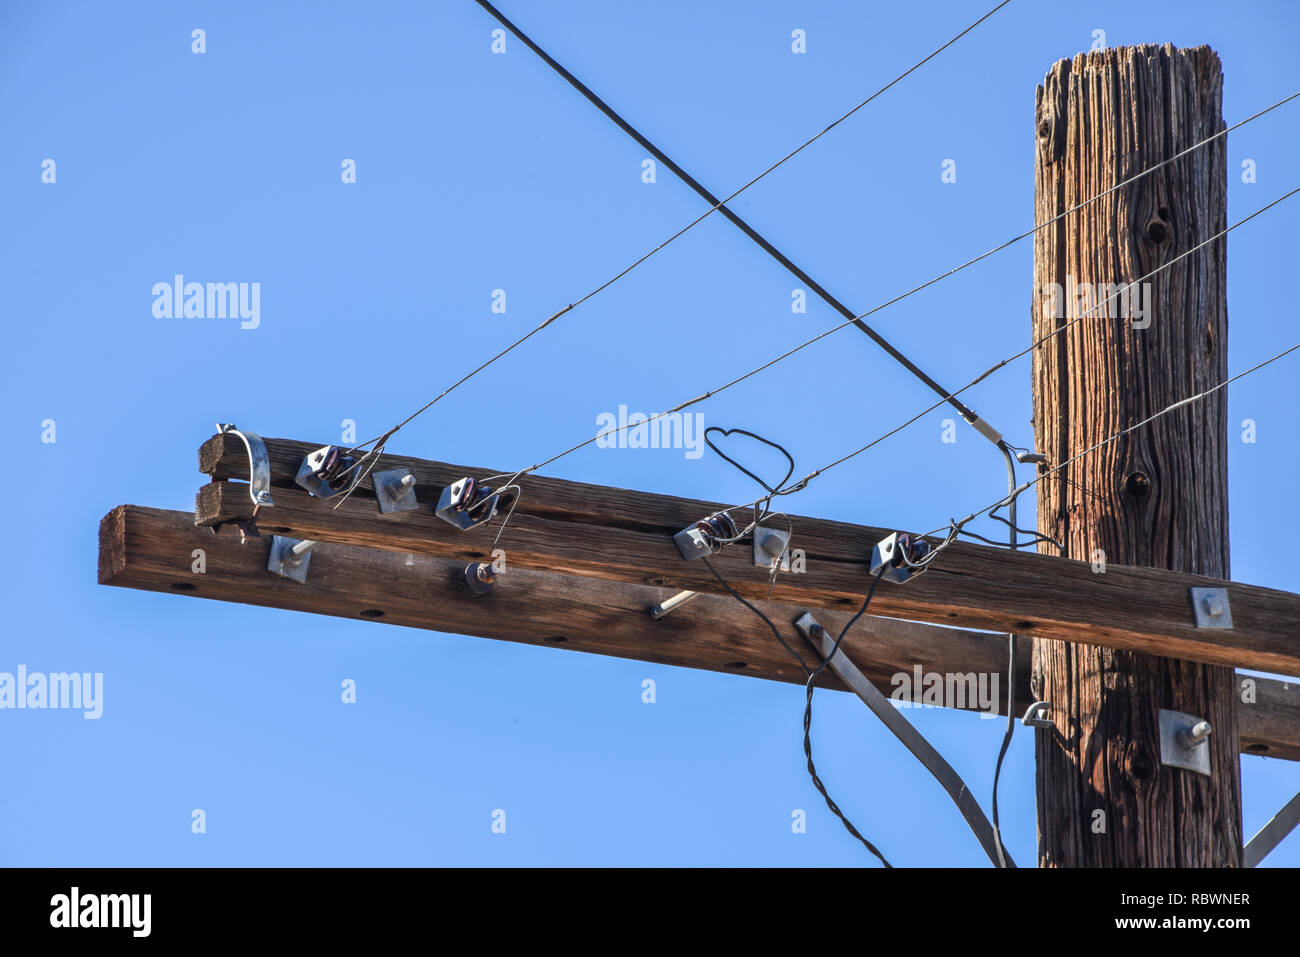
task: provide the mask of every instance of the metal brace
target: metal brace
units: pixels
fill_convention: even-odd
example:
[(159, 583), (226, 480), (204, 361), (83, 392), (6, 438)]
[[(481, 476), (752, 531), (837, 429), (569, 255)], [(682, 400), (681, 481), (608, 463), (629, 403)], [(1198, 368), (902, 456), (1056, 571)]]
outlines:
[(268, 559), (267, 570), (300, 583), (306, 583), (309, 563), (312, 549), (319, 543), (313, 540), (299, 540), (277, 535), (272, 537), (272, 543)]
[[(974, 796), (954, 769), (869, 680), (847, 656), (841, 647), (829, 660), (829, 665), (841, 679), (888, 728), (937, 780), (949, 795), (994, 865), (999, 866), (997, 846), (992, 826)], [(803, 612), (793, 624), (825, 659), (835, 647), (835, 639), (807, 612)], [(1016, 866), (1004, 848), (1008, 868)]]
[(1045, 729), (1054, 729), (1054, 723), (1046, 716), (1050, 710), (1049, 702), (1042, 701), (1035, 701), (1025, 712), (1022, 719), (1022, 724), (1029, 727)]
[(414, 491), (416, 482), (415, 478), (408, 469), (395, 469), (373, 472), (371, 476), (380, 512), (386, 514), (393, 512), (414, 510), (418, 508), (418, 502)]
[(1158, 714), (1160, 747), (1160, 760), (1162, 765), (1182, 768), (1206, 776), (1211, 776), (1209, 738), (1213, 730), (1209, 722), (1197, 716), (1174, 710), (1160, 709)]
[(1298, 793), (1243, 847), (1243, 867), (1254, 867), (1286, 837), (1300, 822), (1300, 793)]
[(1190, 591), (1196, 626), (1205, 629), (1233, 629), (1233, 624), (1228, 594), (1226, 589), (1221, 587), (1191, 587)]

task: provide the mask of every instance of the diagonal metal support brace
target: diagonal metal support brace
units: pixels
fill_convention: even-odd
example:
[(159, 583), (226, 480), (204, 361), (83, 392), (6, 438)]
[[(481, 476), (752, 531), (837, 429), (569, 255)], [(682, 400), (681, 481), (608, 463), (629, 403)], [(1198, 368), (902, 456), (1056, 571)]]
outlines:
[(1243, 852), (1243, 867), (1254, 867), (1300, 824), (1300, 793), (1297, 793), (1259, 832), (1246, 843)]
[[(829, 660), (830, 666), (841, 679), (924, 766), (945, 789), (974, 833), (985, 852), (996, 867), (1000, 865), (997, 844), (991, 824), (971, 792), (954, 769), (866, 677), (841, 650), (837, 650)], [(793, 623), (825, 660), (835, 647), (835, 640), (809, 613), (804, 612)], [(1007, 867), (1014, 868), (1015, 863), (1003, 848)]]

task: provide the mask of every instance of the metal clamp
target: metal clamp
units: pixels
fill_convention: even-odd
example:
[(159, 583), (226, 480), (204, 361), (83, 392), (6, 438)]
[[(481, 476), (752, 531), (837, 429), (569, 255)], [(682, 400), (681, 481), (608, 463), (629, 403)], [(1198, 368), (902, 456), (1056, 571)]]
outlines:
[(1195, 622), (1198, 628), (1209, 629), (1233, 629), (1233, 624), (1228, 594), (1226, 589), (1221, 587), (1193, 587), (1189, 589), (1194, 611)]
[(331, 478), (322, 477), (320, 473), (333, 453), (339, 454), (335, 446), (327, 445), (308, 454), (303, 460), (295, 477), (295, 483), (320, 499), (325, 500), (351, 491), (360, 482), (361, 470), (353, 465)]
[(371, 476), (380, 512), (386, 514), (393, 512), (414, 510), (418, 508), (418, 502), (414, 491), (416, 482), (414, 475), (407, 469), (395, 469), (373, 472)]
[(1022, 718), (1022, 724), (1029, 727), (1045, 729), (1055, 729), (1054, 723), (1046, 716), (1050, 710), (1050, 704), (1045, 701), (1035, 701), (1025, 712)]
[(1209, 740), (1212, 730), (1210, 723), (1201, 717), (1174, 710), (1160, 709), (1158, 713), (1160, 748), (1160, 760), (1162, 765), (1182, 768), (1209, 777), (1211, 773)]
[(299, 540), (277, 535), (272, 537), (272, 542), (266, 570), (301, 583), (305, 583), (312, 550), (319, 543), (313, 540)]
[(913, 537), (901, 532), (893, 532), (874, 546), (869, 572), (874, 576), (878, 573), (887, 580), (900, 584), (922, 573), (927, 569), (923, 566), (919, 568), (911, 567), (908, 562), (917, 562), (931, 551), (931, 545), (923, 539)]
[(268, 451), (264, 442), (258, 434), (245, 430), (238, 430), (234, 424), (225, 424), (217, 423), (218, 433), (234, 435), (241, 439), (249, 455), (250, 469), (249, 490), (254, 506), (254, 518), (259, 508), (273, 506), (271, 491), (271, 469)]
[(483, 486), (471, 477), (465, 477), (443, 489), (435, 511), (436, 515), (461, 530), (469, 530), (492, 520), (496, 515), (501, 494), (490, 487)]
[(725, 509), (711, 514), (687, 527), (673, 536), (677, 548), (683, 558), (689, 560), (714, 554), (726, 542), (738, 537), (739, 531), (734, 521)]

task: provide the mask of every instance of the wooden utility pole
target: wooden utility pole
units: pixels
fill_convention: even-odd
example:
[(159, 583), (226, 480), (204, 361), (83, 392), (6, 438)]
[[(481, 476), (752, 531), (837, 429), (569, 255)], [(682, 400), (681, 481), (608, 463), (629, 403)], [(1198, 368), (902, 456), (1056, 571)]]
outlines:
[[(1042, 866), (1240, 867), (1242, 838), (1235, 685), (1231, 669), (1040, 637), (1033, 645), (1034, 693), (1050, 703), (1055, 730), (1037, 735), (1039, 856)], [(1055, 465), (1185, 397), (1222, 382), (1227, 375), (1226, 244), (1221, 239), (1154, 277), (1138, 299), (1122, 297), (1043, 343), (1034, 353), (1034, 424), (1038, 448)], [(1071, 558), (1229, 577), (1226, 393), (1219, 391), (1087, 456), (1038, 486), (1038, 529), (1062, 542)], [(1220, 61), (1212, 49), (1145, 45), (1084, 54), (1056, 63), (1037, 92), (1036, 219), (1040, 223), (1223, 129)], [(1133, 282), (1226, 227), (1226, 145), (1221, 138), (1043, 230), (1036, 237), (1034, 340), (1070, 322), (1112, 291), (1108, 284)], [(1161, 765), (1158, 710), (1182, 711), (1210, 721), (1211, 776)], [(1064, 291), (1064, 317), (1054, 315), (1052, 283)]]

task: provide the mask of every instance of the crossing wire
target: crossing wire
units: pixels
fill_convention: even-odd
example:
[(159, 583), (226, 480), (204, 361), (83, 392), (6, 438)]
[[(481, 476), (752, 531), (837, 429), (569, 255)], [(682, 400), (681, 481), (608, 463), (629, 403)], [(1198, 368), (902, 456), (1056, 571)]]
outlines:
[[(1203, 147), (1300, 97), (1300, 91), (1289, 95), (1224, 129), (1111, 186), (1097, 194), (968, 260), (806, 341), (759, 367), (718, 388), (653, 417), (649, 421), (685, 409), (741, 382), (848, 326), (886, 309), (1036, 234), (1043, 229)], [(506, 348), (473, 370), (385, 433), (355, 446), (351, 452), (375, 445), (365, 458), (380, 454), (387, 440), (407, 424), (436, 404), (444, 397), (548, 326), (563, 315), (609, 286), (715, 210), (711, 209), (617, 275), (587, 295), (562, 309)], [(520, 470), (515, 476), (528, 474), (600, 439), (629, 427), (623, 426), (595, 437), (528, 469)], [(954, 392), (943, 394), (941, 400), (922, 414), (926, 414), (939, 406), (952, 401), (979, 381), (979, 379)], [(981, 420), (966, 417), (973, 426)], [(746, 186), (729, 196), (728, 200), (739, 194)]]
[[(675, 239), (713, 213), (719, 212), (824, 301), (855, 325), (887, 353), (932, 390), (941, 395), (947, 394), (935, 380), (791, 260), (725, 204), (734, 198), (955, 43), (1009, 3), (1005, 0), (990, 10), (959, 34), (869, 96), (828, 126), (726, 198), (719, 199), (692, 176), (486, 0), (475, 0), (552, 69), (613, 122), (706, 201), (711, 206), (706, 212), (669, 240)], [(949, 401), (968, 422), (977, 422), (978, 416), (957, 399)]]
[[(500, 360), (566, 314), (602, 292), (709, 217), (714, 211), (720, 211), (789, 268), (797, 268), (731, 211), (725, 205), (774, 171), (881, 95), (968, 34), (1012, 1), (1003, 0), (975, 22), (882, 87), (727, 196), (720, 201), (664, 155), (665, 164), (711, 203), (709, 209), (616, 274), (580, 298), (560, 309), (527, 333), (465, 375), (385, 433), (353, 447), (351, 453), (374, 444), (376, 456), (391, 436), (468, 381)], [(649, 148), (653, 146), (587, 88), (487, 2), (475, 0), (495, 17), (623, 128)], [(943, 393), (942, 388), (883, 338), (861, 323), (862, 315), (850, 318), (893, 356), (934, 390)], [(978, 419), (965, 407), (961, 414), (970, 422)], [(808, 278), (810, 288), (820, 286)]]
[[(917, 413), (901, 424), (877, 437), (859, 448), (808, 474), (798, 481), (778, 491), (776, 495), (787, 495), (803, 490), (812, 480), (860, 455), (906, 428), (943, 405), (944, 401), (940, 400)], [(1099, 308), (1106, 307), (1120, 295), (1123, 290), (1118, 290), (1091, 308), (1057, 327), (1033, 342), (1026, 348), (1003, 359), (973, 379), (953, 395), (958, 395), (972, 388), (1012, 362), (1028, 354), (1050, 339), (1093, 315)], [(1294, 196), (1300, 192), (1299, 187), (1290, 191), (1145, 274), (1129, 286), (1137, 285), (1164, 271)], [(517, 477), (532, 472), (582, 447), (580, 444), (536, 466), (516, 473)], [(717, 389), (703, 397), (695, 398), (671, 411), (678, 411), (722, 390)], [(724, 389), (755, 373), (750, 372), (728, 384)], [(760, 499), (739, 508), (749, 507), (765, 500)], [(594, 439), (582, 444), (590, 444)]]

